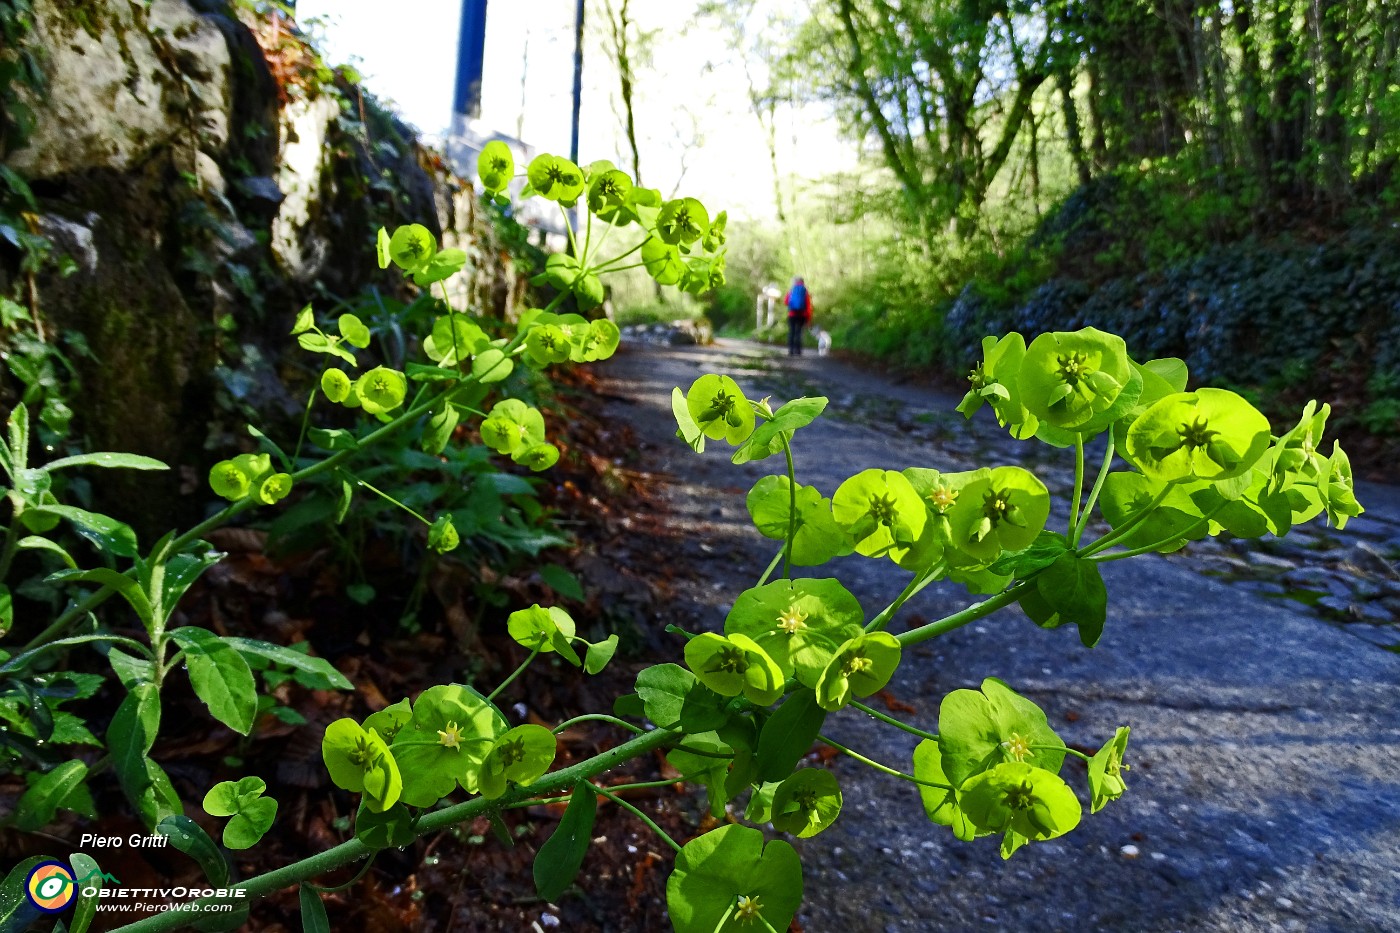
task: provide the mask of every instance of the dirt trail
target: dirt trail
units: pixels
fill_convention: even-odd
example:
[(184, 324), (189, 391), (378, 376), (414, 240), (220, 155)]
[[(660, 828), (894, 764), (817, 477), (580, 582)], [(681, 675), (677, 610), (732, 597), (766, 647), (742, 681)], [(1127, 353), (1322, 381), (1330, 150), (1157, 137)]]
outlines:
[[(890, 687), (909, 719), (932, 731), (942, 695), (996, 675), (1039, 702), (1069, 744), (1096, 748), (1122, 723), (1133, 727), (1128, 794), (1060, 840), (1028, 847), (1003, 863), (992, 840), (965, 845), (925, 819), (914, 787), (841, 758), (830, 764), (842, 782), (847, 806), (834, 828), (802, 844), (807, 896), (799, 919), (808, 931), (1040, 930), (1400, 931), (1400, 722), (1400, 657), (1370, 644), (1394, 631), (1387, 572), (1400, 542), (1400, 499), (1392, 489), (1361, 490), (1370, 511), (1339, 536), (1288, 536), (1293, 550), (1234, 549), (1212, 542), (1186, 556), (1113, 562), (1105, 567), (1110, 599), (1108, 627), (1098, 648), (1084, 650), (1071, 630), (1040, 631), (1014, 608), (911, 651)], [(799, 480), (829, 493), (847, 476), (867, 467), (957, 469), (1008, 462), (1035, 447), (1010, 443), (991, 420), (961, 421), (951, 400), (825, 358), (787, 359), (766, 348), (726, 341), (709, 348), (631, 347), (608, 368), (612, 415), (633, 422), (641, 438), (636, 461), (671, 478), (672, 525), (686, 537), (694, 579), (681, 586), (671, 621), (717, 630), (732, 599), (755, 580), (777, 548), (749, 525), (743, 495), (758, 477), (781, 470), (774, 461), (734, 468), (722, 443), (697, 457), (674, 438), (669, 393), (707, 371), (729, 372), (756, 396), (829, 395), (832, 415), (801, 432), (795, 445)], [(911, 738), (846, 711), (827, 722), (830, 736), (898, 769), (910, 769)], [(873, 614), (898, 593), (908, 577), (891, 564), (850, 557), (807, 573), (840, 578)], [(1353, 625), (1332, 625), (1296, 601), (1271, 598), (1264, 584), (1309, 568), (1346, 603)], [(957, 587), (935, 585), (909, 602), (893, 629), (942, 616), (967, 604)], [(1028, 462), (1055, 492), (1068, 488), (1071, 473), (1058, 459)], [(1083, 794), (1083, 766), (1067, 763), (1065, 777)], [(1368, 620), (1351, 611), (1356, 604), (1376, 607)], [(1244, 581), (1230, 586), (1208, 573)]]

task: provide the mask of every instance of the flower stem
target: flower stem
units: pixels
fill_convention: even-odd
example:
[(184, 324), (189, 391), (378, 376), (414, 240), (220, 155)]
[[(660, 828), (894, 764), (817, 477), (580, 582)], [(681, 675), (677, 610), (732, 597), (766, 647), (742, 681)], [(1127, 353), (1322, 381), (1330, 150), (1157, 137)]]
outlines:
[(916, 574), (898, 597), (869, 623), (865, 627), (865, 632), (881, 631), (885, 628), (904, 603), (941, 576), (945, 567), (941, 562), (937, 562), (921, 574)]
[(588, 787), (627, 810), (638, 818), (678, 853), (681, 851), (681, 846), (653, 820), (632, 804), (591, 781), (585, 781)]
[(880, 712), (873, 708), (858, 701), (852, 700), (850, 706), (866, 714), (915, 736), (930, 740), (937, 740), (937, 734), (926, 732), (893, 717)]
[(1105, 457), (1090, 493), (1089, 499), (1079, 520), (1074, 526), (1070, 541), (1071, 547), (1077, 547), (1091, 515), (1106, 479), (1115, 453), (1115, 446), (1111, 428), (1108, 434)]
[(790, 568), (792, 551), (796, 530), (796, 494), (795, 467), (788, 438), (783, 438), (783, 446), (790, 489), (788, 530), (785, 541), (784, 554), (784, 566), (783, 575), (785, 579), (790, 579)]
[(572, 725), (584, 722), (592, 721), (605, 722), (628, 730), (636, 734), (645, 734), (646, 730), (615, 716), (607, 714), (595, 713), (597, 714), (585, 714), (568, 719), (556, 726), (552, 731), (557, 735)]
[(787, 544), (785, 540), (784, 544), (772, 559), (757, 583), (756, 586), (761, 586), (765, 585), (775, 569), (777, 565), (787, 552)]
[(830, 739), (824, 735), (818, 734), (818, 740), (828, 745), (834, 749), (880, 772), (915, 784), (947, 790), (954, 789), (949, 785), (941, 784), (920, 779), (912, 775), (886, 766), (864, 756)]
[(1017, 601), (1026, 587), (1033, 584), (1029, 581), (1021, 581), (1001, 593), (966, 608), (945, 618), (902, 633), (894, 637), (905, 647), (923, 642), (986, 616)]
[(531, 652), (524, 662), (520, 665), (486, 697), (486, 702), (489, 704), (508, 686), (523, 673), (526, 669), (540, 653), (540, 649), (537, 645)]
[(1085, 470), (1084, 443), (1082, 435), (1076, 435), (1075, 448), (1075, 472), (1073, 496), (1071, 500), (1071, 510), (1067, 530), (1067, 535), (1073, 537), (1079, 524), (1079, 520)]

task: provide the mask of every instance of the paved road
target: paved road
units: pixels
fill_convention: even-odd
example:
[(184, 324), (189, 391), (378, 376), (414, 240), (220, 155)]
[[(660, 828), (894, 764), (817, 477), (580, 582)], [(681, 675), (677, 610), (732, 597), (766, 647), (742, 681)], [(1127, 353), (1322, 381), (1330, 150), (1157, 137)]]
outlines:
[[(939, 699), (949, 691), (997, 675), (1041, 704), (1066, 742), (1096, 747), (1120, 724), (1131, 724), (1129, 794), (1060, 840), (1028, 847), (1003, 863), (992, 839), (966, 845), (925, 820), (913, 787), (842, 759), (832, 763), (846, 794), (846, 809), (834, 828), (801, 844), (808, 892), (799, 919), (807, 931), (1119, 930), (1142, 931), (1400, 931), (1400, 658), (1293, 602), (1202, 574), (1213, 559), (1250, 560), (1194, 546), (1203, 556), (1140, 558), (1106, 565), (1110, 618), (1100, 646), (1084, 650), (1071, 630), (1040, 631), (1014, 608), (912, 651), (890, 689), (918, 712), (905, 716), (933, 730)], [(672, 437), (669, 391), (706, 371), (728, 371), (755, 395), (819, 391), (832, 397), (834, 413), (798, 435), (798, 479), (830, 493), (840, 480), (866, 467), (962, 469), (989, 455), (1000, 462), (1034, 447), (1007, 445), (990, 419), (966, 426), (938, 414), (957, 402), (825, 359), (788, 360), (751, 344), (724, 343), (710, 348), (630, 347), (608, 369), (616, 416), (629, 418), (641, 432), (640, 463), (670, 473), (676, 526), (690, 532), (697, 576), (674, 608), (678, 621), (718, 629), (730, 601), (757, 577), (775, 549), (749, 526), (742, 493), (776, 465), (731, 466), (722, 444), (697, 457)], [(857, 714), (843, 712), (827, 724), (831, 736), (893, 766), (908, 769), (912, 741)], [(839, 577), (873, 614), (898, 592), (908, 577), (890, 564), (852, 557), (812, 573)], [(1400, 529), (1400, 495), (1378, 487), (1354, 537), (1336, 536), (1336, 548), (1370, 542), (1357, 561), (1377, 555), (1384, 599), (1383, 560)], [(937, 618), (966, 604), (956, 587), (932, 587), (907, 605), (902, 621)], [(1261, 550), (1272, 572), (1298, 570), (1308, 550), (1287, 556)], [(1065, 487), (1066, 466), (1029, 461), (1053, 489)], [(1082, 767), (1066, 764), (1066, 778), (1082, 789)], [(1388, 633), (1394, 626), (1378, 615), (1364, 625)]]

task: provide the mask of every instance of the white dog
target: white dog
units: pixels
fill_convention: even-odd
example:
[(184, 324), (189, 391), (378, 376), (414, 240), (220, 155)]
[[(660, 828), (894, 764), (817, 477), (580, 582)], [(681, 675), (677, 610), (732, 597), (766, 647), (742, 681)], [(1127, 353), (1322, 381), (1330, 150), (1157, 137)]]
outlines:
[(811, 328), (817, 341), (818, 356), (826, 356), (831, 348), (832, 341), (830, 333), (822, 328)]

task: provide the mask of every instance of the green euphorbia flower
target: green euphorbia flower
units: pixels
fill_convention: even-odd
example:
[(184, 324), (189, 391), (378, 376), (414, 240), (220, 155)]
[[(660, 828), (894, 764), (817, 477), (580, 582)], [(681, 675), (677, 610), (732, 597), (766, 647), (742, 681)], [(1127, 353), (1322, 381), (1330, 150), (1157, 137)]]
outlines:
[(725, 245), (726, 241), (725, 229), (727, 225), (727, 211), (721, 211), (714, 219), (704, 237), (702, 245), (705, 250), (712, 253), (717, 251)]
[(399, 764), (385, 742), (373, 728), (364, 729), (352, 719), (344, 718), (331, 723), (324, 734), (322, 746), (323, 759), (333, 782), (341, 788), (362, 794), (370, 809), (381, 812), (392, 806), (400, 797), (403, 786)]
[(435, 322), (431, 334), (423, 340), (424, 353), (442, 367), (453, 367), (490, 347), (490, 339), (478, 326), (464, 315), (454, 313), (439, 317)]
[(1315, 401), (1309, 401), (1305, 407), (1299, 422), (1289, 431), (1278, 438), (1261, 459), (1259, 465), (1269, 473), (1269, 492), (1279, 492), (1299, 481), (1316, 484), (1326, 467), (1328, 459), (1321, 454), (1322, 439), (1331, 405), (1323, 404), (1319, 410)]
[(460, 536), (454, 525), (451, 514), (443, 512), (432, 524), (428, 533), (428, 547), (433, 551), (440, 554), (450, 552), (456, 549), (460, 542)]
[(947, 512), (949, 527), (949, 562), (961, 564), (988, 564), (1005, 551), (1017, 551), (1028, 547), (1043, 529), (1049, 513), (1050, 499), (1047, 488), (1036, 476), (1023, 468), (1007, 466), (975, 471), (966, 483), (956, 490), (956, 503)]
[(231, 501), (242, 500), (251, 490), (251, 477), (233, 460), (224, 460), (214, 465), (209, 472), (209, 483), (215, 494)]
[(842, 807), (843, 799), (839, 784), (831, 772), (818, 768), (804, 768), (793, 773), (780, 784), (774, 793), (771, 809), (771, 821), (775, 829), (793, 834), (799, 838), (808, 838), (823, 831), (835, 822)]
[(1019, 387), (1020, 369), (1026, 353), (1026, 345), (1023, 336), (1014, 332), (999, 338), (988, 336), (982, 340), (983, 359), (968, 376), (970, 388), (956, 409), (969, 418), (985, 403), (990, 404), (1000, 425), (1008, 427), (1013, 436), (1024, 440), (1034, 435), (1039, 423), (1038, 419), (1027, 410), (1022, 402)]
[(1007, 831), (1034, 841), (1043, 841), (1063, 835), (1078, 824), (1082, 815), (1082, 807), (1072, 791), (1064, 781), (1052, 772), (1020, 762), (1006, 762), (969, 779), (959, 790), (959, 804), (968, 818), (980, 829), (994, 832)]
[(483, 147), (478, 157), (477, 166), (477, 173), (485, 189), (492, 194), (497, 193), (505, 189), (513, 177), (515, 169), (514, 154), (507, 144), (499, 140), (492, 140)]
[(865, 615), (858, 601), (837, 579), (802, 579), (780, 580), (747, 590), (738, 596), (724, 623), (725, 635), (740, 634), (752, 639), (777, 665), (785, 678), (795, 675), (806, 686), (815, 687), (831, 658), (841, 646), (861, 633)]
[(548, 469), (556, 464), (560, 457), (560, 449), (552, 443), (545, 442), (527, 447), (518, 448), (511, 456), (513, 461), (526, 467), (535, 472), (541, 472)]
[(843, 482), (832, 496), (832, 510), (834, 519), (852, 535), (857, 553), (873, 557), (888, 556), (897, 562), (919, 538), (928, 519), (928, 513), (914, 488), (901, 473), (887, 470), (867, 469)]
[(337, 403), (341, 403), (350, 395), (352, 384), (347, 374), (340, 369), (326, 369), (320, 379), (320, 386), (323, 392), (330, 401)]
[(765, 845), (761, 831), (732, 823), (688, 841), (676, 858), (676, 866), (667, 883), (667, 904), (675, 933), (764, 933), (768, 930), (787, 930), (802, 899), (803, 885), (800, 859), (789, 844), (778, 839)]
[(901, 645), (895, 637), (885, 632), (862, 633), (845, 642), (827, 664), (816, 685), (817, 704), (828, 711), (834, 711), (847, 705), (853, 697), (866, 697), (884, 688), (892, 676), (900, 661)]
[(508, 727), (500, 712), (471, 687), (451, 684), (430, 687), (414, 702), (410, 721), (397, 734), (391, 748), (403, 776), (402, 802), (412, 806), (430, 807), (459, 785), (470, 793), (477, 792), (480, 767), (496, 740)]
[(494, 405), (489, 415), (481, 424), (480, 431), (483, 442), (497, 453), (510, 455), (519, 450), (525, 450), (545, 442), (545, 427), (542, 414), (536, 409), (517, 399), (504, 399)]
[(361, 375), (355, 383), (355, 391), (362, 407), (368, 414), (384, 414), (400, 406), (406, 397), (407, 382), (403, 373), (383, 366), (379, 366)]
[(961, 787), (970, 777), (1003, 762), (1028, 763), (1054, 773), (1059, 771), (1065, 756), (1064, 743), (1050, 727), (1043, 711), (1030, 700), (1016, 693), (997, 678), (985, 678), (979, 690), (956, 689), (944, 697), (940, 707), (938, 737), (942, 768), (952, 786)]
[[(771, 475), (758, 480), (746, 498), (746, 505), (756, 527), (761, 534), (771, 539), (785, 540), (791, 527), (795, 527), (791, 557), (792, 564), (799, 566), (819, 566), (837, 556), (843, 556), (852, 552), (854, 545), (846, 531), (836, 523), (832, 513), (830, 499), (823, 497), (817, 488), (798, 484), (795, 494), (797, 514), (795, 523), (790, 523), (793, 494), (790, 480), (785, 475)], [(752, 442), (752, 437), (750, 442), (736, 451), (735, 456), (745, 452)]]
[(1113, 739), (1106, 743), (1091, 759), (1088, 765), (1088, 778), (1091, 795), (1091, 813), (1098, 813), (1109, 801), (1118, 799), (1126, 791), (1126, 784), (1120, 773), (1129, 768), (1123, 762), (1130, 731), (1129, 727), (1119, 727)]
[(627, 203), (633, 187), (632, 179), (624, 172), (611, 168), (596, 175), (588, 183), (588, 206), (590, 211), (605, 221), (611, 221)]
[(1330, 521), (1339, 530), (1344, 528), (1349, 518), (1362, 514), (1365, 510), (1355, 498), (1352, 469), (1348, 457), (1338, 443), (1334, 441), (1333, 452), (1320, 474), (1317, 489)]
[(362, 726), (366, 731), (373, 730), (382, 736), (385, 743), (391, 744), (399, 732), (411, 719), (411, 705), (409, 699), (405, 698), (372, 714), (363, 721)]
[(539, 195), (568, 207), (574, 204), (584, 189), (584, 177), (582, 171), (570, 160), (549, 154), (541, 154), (532, 160), (527, 170), (530, 185)]
[(701, 238), (709, 230), (710, 220), (707, 211), (701, 202), (694, 198), (679, 198), (667, 202), (662, 206), (656, 222), (656, 234), (666, 243), (671, 245), (690, 244)]
[(571, 345), (567, 333), (557, 325), (552, 324), (537, 324), (531, 328), (526, 337), (525, 344), (527, 353), (537, 362), (543, 364), (563, 362), (569, 359)]
[(557, 741), (553, 733), (540, 725), (526, 724), (511, 729), (496, 739), (486, 756), (481, 768), (479, 782), (481, 795), (489, 799), (498, 798), (504, 793), (509, 782), (528, 785), (547, 772), (555, 759)]
[(620, 343), (620, 330), (614, 322), (603, 318), (589, 322), (579, 341), (578, 361), (589, 362), (605, 360), (613, 355)]
[(405, 271), (411, 273), (418, 272), (430, 265), (437, 252), (437, 245), (434, 235), (425, 227), (418, 224), (403, 225), (395, 230), (389, 241), (388, 254), (393, 263)]
[(688, 641), (684, 654), (687, 665), (701, 683), (722, 696), (732, 697), (742, 694), (759, 706), (768, 706), (782, 696), (785, 679), (782, 669), (753, 639), (739, 633), (728, 637), (712, 633), (704, 633)]
[(508, 631), (511, 637), (524, 647), (544, 653), (557, 652), (576, 666), (581, 663), (571, 644), (576, 632), (576, 623), (565, 610), (559, 607), (542, 608), (538, 603), (528, 608), (512, 612), (508, 618)]
[(1197, 479), (1216, 481), (1241, 476), (1259, 460), (1269, 445), (1270, 431), (1267, 419), (1242, 397), (1228, 390), (1205, 388), (1193, 392), (1173, 394), (1158, 401), (1134, 421), (1127, 434), (1125, 457), (1145, 475), (1156, 481), (1170, 483)]
[(735, 381), (727, 376), (705, 374), (693, 383), (686, 395), (686, 405), (691, 417), (705, 437), (727, 440), (731, 445), (737, 446), (745, 441), (754, 430), (755, 418), (752, 406)]
[[(380, 226), (376, 234), (376, 247), (377, 261), (380, 269), (387, 269), (392, 261), (391, 239), (386, 229)], [(310, 325), (309, 320), (306, 326), (302, 326), (300, 318), (298, 324), (298, 329), (293, 332), (297, 333), (309, 329)], [(310, 310), (309, 304), (306, 310)]]
[(270, 505), (279, 502), (289, 494), (293, 485), (292, 477), (283, 471), (264, 478), (259, 485), (257, 495), (260, 502)]
[[(1122, 338), (1089, 327), (1076, 332), (1043, 333), (1027, 349), (1020, 367), (1018, 383), (1020, 402), (1030, 414), (1055, 427), (1079, 434), (1096, 432), (1113, 419), (1115, 405), (1129, 406), (1141, 389), (1141, 381), (1131, 364)], [(1139, 387), (1127, 398), (1120, 398), (1132, 381)]]

